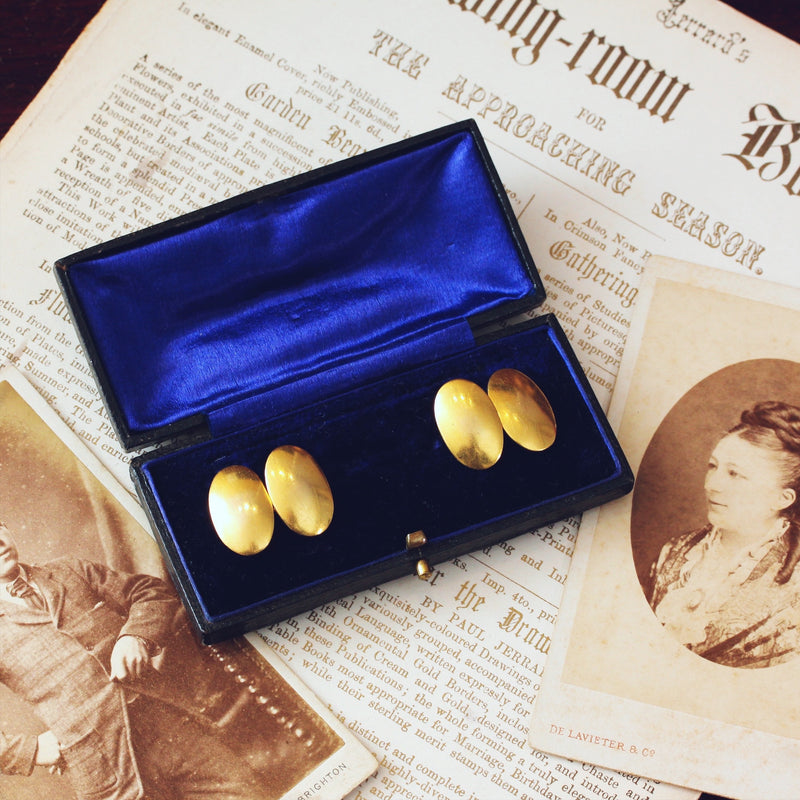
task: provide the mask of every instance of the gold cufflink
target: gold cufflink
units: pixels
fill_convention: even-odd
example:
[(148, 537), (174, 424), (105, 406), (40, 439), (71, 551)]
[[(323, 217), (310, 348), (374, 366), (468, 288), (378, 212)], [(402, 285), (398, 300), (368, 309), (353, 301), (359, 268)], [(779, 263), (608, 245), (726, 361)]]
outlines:
[(234, 552), (243, 555), (251, 555), (261, 552), (270, 543), (274, 528), (274, 516), (273, 505), (266, 488), (255, 472), (245, 466), (234, 465), (223, 468), (215, 475), (209, 488), (208, 499), (209, 511), (214, 528), (222, 543)]
[(300, 447), (285, 445), (273, 450), (268, 456), (265, 467), (266, 486), (276, 512), (291, 530), (304, 536), (315, 536), (325, 532), (332, 520), (334, 507), (332, 493), (326, 477), (312, 456)]
[(463, 465), (474, 470), (484, 470), (494, 465), (500, 458), (503, 448), (503, 428), (497, 412), (488, 395), (476, 383), (463, 379), (453, 379), (441, 386), (434, 399), (434, 415), (437, 426), (446, 446), (453, 456)]
[(505, 368), (496, 371), (490, 378), (487, 386), (488, 395), (498, 414), (503, 428), (511, 439), (526, 449), (534, 451), (543, 451), (552, 445), (556, 437), (556, 420), (551, 406), (547, 398), (535, 382), (523, 373), (515, 369)]

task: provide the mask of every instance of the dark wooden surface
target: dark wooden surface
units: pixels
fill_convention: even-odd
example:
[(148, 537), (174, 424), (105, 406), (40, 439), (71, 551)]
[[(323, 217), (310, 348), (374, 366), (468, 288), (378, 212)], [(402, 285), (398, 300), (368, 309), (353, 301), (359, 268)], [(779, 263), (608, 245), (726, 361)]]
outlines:
[[(2, 100), (0, 104), (0, 136), (4, 135), (51, 74), (68, 48), (102, 5), (101, 0), (0, 0), (0, 75), (2, 79)], [(730, 5), (800, 43), (800, 8), (795, 0), (731, 0)], [(669, 3), (664, 0), (665, 9)]]
[[(2, 100), (0, 104), (0, 136), (4, 135), (46, 81), (70, 46), (102, 5), (101, 0), (0, 0), (0, 78), (2, 82)], [(800, 43), (800, 8), (794, 0), (730, 0), (728, 4), (769, 27)], [(704, 794), (701, 800), (721, 800), (714, 795)], [(796, 76), (787, 75), (787, 80), (794, 80)]]

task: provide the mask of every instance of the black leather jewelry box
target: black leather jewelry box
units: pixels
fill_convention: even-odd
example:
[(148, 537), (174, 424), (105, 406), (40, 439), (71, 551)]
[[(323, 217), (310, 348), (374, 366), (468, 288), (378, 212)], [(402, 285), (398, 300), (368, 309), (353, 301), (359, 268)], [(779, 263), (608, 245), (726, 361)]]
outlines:
[[(624, 495), (633, 484), (631, 471), (556, 318), (550, 314), (513, 324), (545, 299), (544, 289), (475, 122), (464, 121), (260, 189), (59, 260), (55, 271), (116, 431), (125, 449), (148, 448), (131, 463), (132, 475), (181, 596), (202, 639), (209, 643), (281, 620), (334, 599), (416, 571), (420, 558), (435, 565)], [(245, 557), (225, 548), (212, 527), (207, 501), (211, 480), (222, 467), (243, 464), (262, 476), (267, 455), (279, 444), (297, 445), (312, 454), (327, 478), (334, 498), (334, 519), (323, 535), (299, 536), (278, 522), (268, 548)], [(528, 451), (507, 439), (501, 459), (491, 469), (475, 470), (459, 464), (443, 443), (432, 412), (436, 392), (448, 379), (465, 378), (485, 387), (495, 369), (513, 367), (532, 378), (548, 398), (558, 423), (555, 443), (543, 452)], [(408, 550), (405, 536), (423, 530), (426, 543)]]

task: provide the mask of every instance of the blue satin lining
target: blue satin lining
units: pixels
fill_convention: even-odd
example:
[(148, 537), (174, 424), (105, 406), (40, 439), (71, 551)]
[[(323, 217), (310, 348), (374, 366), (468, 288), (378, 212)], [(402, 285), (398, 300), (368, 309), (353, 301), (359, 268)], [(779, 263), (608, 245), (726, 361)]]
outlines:
[(228, 207), (190, 225), (173, 225), (69, 265), (69, 277), (101, 366), (127, 429), (134, 434), (154, 431), (199, 413), (211, 419), (212, 434), (251, 423), (262, 408), (275, 415), (473, 345), (467, 319), (532, 295), (538, 288), (526, 265), (471, 133), (462, 132), (348, 172), (348, 166), (286, 192)]

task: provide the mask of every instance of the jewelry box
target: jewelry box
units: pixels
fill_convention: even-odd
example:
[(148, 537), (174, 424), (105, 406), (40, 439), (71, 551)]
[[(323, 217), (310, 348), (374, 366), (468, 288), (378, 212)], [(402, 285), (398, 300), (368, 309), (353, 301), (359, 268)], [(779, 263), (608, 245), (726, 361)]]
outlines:
[[(626, 493), (634, 483), (630, 469), (556, 316), (532, 312), (545, 298), (544, 288), (475, 121), (465, 120), (256, 190), (61, 259), (55, 272), (116, 432), (125, 450), (141, 450), (131, 463), (132, 476), (181, 597), (202, 640), (209, 643), (279, 621), (335, 599), (405, 575), (422, 575), (455, 557), (573, 515)], [(276, 516), (270, 545), (256, 554), (242, 555), (223, 544), (209, 512), (209, 490), (214, 477), (227, 466), (242, 465), (263, 479), (266, 456), (286, 444), (308, 452), (327, 480), (333, 500), (333, 518), (322, 535), (299, 536)], [(490, 469), (472, 469), (459, 462), (445, 444), (433, 411), (438, 388), (456, 377), (485, 388), (492, 375), (507, 367), (525, 373), (546, 397), (555, 419), (556, 440), (546, 449), (534, 452), (505, 437), (501, 456)]]

